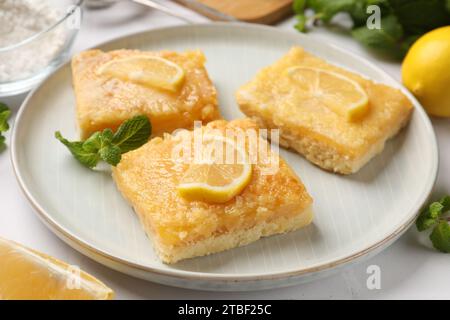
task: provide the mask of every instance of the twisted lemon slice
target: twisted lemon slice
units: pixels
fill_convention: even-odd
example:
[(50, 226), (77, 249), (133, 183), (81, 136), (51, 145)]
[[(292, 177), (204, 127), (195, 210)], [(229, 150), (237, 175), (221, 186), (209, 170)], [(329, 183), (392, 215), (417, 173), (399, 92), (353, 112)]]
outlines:
[(178, 188), (180, 195), (189, 200), (198, 200), (213, 203), (223, 203), (228, 201), (240, 193), (250, 182), (252, 175), (252, 166), (245, 150), (244, 146), (240, 146), (233, 140), (218, 136), (210, 136), (204, 138), (203, 150), (210, 151), (203, 153), (203, 158), (197, 163), (192, 163), (182, 178)]
[(0, 299), (53, 300), (96, 300), (113, 299), (114, 292), (98, 280), (86, 273), (73, 266), (46, 255), (24, 247), (14, 242), (0, 238)]
[(181, 67), (173, 62), (163, 58), (155, 56), (139, 55), (118, 59), (112, 60), (100, 66), (97, 71), (100, 75), (107, 75), (118, 78), (122, 80), (129, 81), (146, 86), (150, 86), (175, 92), (178, 91), (185, 77), (185, 73)]
[(295, 80), (299, 88), (321, 101), (332, 111), (344, 117), (349, 121), (355, 121), (360, 119), (369, 111), (369, 101), (366, 93), (359, 83), (341, 74), (335, 72), (317, 68), (304, 67), (300, 66), (288, 68), (287, 72), (290, 77)]

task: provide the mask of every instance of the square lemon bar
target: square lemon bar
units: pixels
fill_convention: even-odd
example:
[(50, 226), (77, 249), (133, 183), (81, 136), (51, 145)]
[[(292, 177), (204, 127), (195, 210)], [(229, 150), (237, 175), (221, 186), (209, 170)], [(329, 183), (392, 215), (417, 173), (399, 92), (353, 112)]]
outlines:
[[(292, 148), (313, 163), (327, 170), (343, 174), (355, 173), (375, 156), (383, 150), (386, 141), (397, 134), (408, 122), (413, 109), (412, 104), (400, 90), (366, 79), (356, 74), (329, 63), (307, 52), (300, 47), (293, 47), (286, 55), (272, 65), (261, 70), (253, 80), (239, 88), (236, 94), (237, 101), (243, 113), (257, 121), (262, 128), (280, 128), (280, 144), (287, 148)], [(336, 101), (358, 97), (359, 105), (351, 110), (350, 105), (336, 106)], [(304, 85), (314, 89), (310, 92), (305, 92)], [(336, 91), (336, 83), (342, 87)], [(300, 89), (300, 81), (304, 87)], [(327, 90), (332, 93), (327, 96)]]
[[(114, 130), (124, 121), (140, 113), (146, 115), (151, 119), (153, 136), (158, 136), (166, 132), (171, 132), (178, 128), (191, 128), (195, 119), (206, 122), (220, 118), (216, 90), (211, 81), (204, 66), (205, 58), (201, 51), (188, 51), (181, 53), (168, 51), (154, 52), (144, 52), (136, 50), (120, 50), (105, 52), (98, 50), (88, 50), (73, 57), (72, 64), (73, 82), (76, 100), (76, 111), (81, 137), (86, 138), (96, 131), (110, 128)], [(141, 82), (133, 81), (133, 77), (139, 76), (139, 66), (134, 65), (147, 57), (152, 57), (151, 62), (165, 62), (171, 66), (177, 66), (183, 71), (183, 77), (180, 81), (180, 86), (173, 90), (167, 90), (158, 86), (146, 85)], [(122, 61), (123, 74), (129, 69), (131, 81), (110, 73), (100, 72), (108, 63)], [(150, 70), (141, 70), (141, 77), (145, 77), (145, 73)], [(165, 74), (156, 74), (160, 77)]]
[[(113, 169), (113, 176), (119, 190), (132, 206), (137, 214), (147, 235), (152, 239), (155, 249), (162, 261), (169, 264), (188, 258), (207, 255), (251, 243), (262, 237), (291, 231), (308, 225), (312, 220), (312, 199), (296, 174), (276, 153), (270, 154), (278, 159), (277, 170), (267, 171), (267, 163), (258, 162), (252, 163), (252, 172), (250, 181), (239, 194), (223, 203), (212, 203), (200, 200), (189, 200), (182, 196), (178, 189), (180, 182), (191, 164), (173, 158), (173, 151), (179, 144), (182, 136), (190, 142), (194, 140), (194, 131), (184, 130), (183, 134), (176, 133), (154, 138), (140, 148), (125, 154), (117, 167)], [(201, 128), (204, 133), (243, 130), (258, 130), (255, 122), (249, 119), (229, 121), (221, 120), (214, 121)], [(266, 139), (260, 138), (259, 143), (268, 148), (268, 153), (272, 152)]]

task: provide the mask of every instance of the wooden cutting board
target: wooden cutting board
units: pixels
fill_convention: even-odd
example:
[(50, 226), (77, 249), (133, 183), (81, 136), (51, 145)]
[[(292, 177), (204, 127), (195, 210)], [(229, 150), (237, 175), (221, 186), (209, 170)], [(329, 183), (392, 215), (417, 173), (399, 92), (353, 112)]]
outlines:
[(202, 14), (214, 20), (229, 20), (236, 19), (242, 21), (254, 23), (269, 24), (275, 23), (292, 13), (292, 4), (293, 0), (175, 0), (178, 2), (189, 8)]

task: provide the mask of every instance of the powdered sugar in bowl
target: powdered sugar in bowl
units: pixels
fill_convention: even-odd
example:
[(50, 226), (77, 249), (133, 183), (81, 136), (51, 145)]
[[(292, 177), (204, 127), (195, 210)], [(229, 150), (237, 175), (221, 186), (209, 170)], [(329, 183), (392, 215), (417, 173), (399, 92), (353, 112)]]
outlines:
[(0, 97), (10, 96), (28, 91), (41, 81), (58, 66), (68, 58), (72, 44), (77, 34), (81, 24), (81, 6), (84, 0), (0, 0)]

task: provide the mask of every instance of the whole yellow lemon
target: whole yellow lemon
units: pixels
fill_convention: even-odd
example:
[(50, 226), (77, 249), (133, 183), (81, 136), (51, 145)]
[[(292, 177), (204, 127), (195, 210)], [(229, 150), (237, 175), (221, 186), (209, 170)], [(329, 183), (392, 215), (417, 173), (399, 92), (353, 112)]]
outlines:
[(446, 26), (434, 30), (424, 35), (416, 41), (410, 49), (405, 58), (402, 67), (402, 77), (404, 85), (413, 93), (422, 104), (429, 114), (444, 117), (450, 117), (450, 26)]

